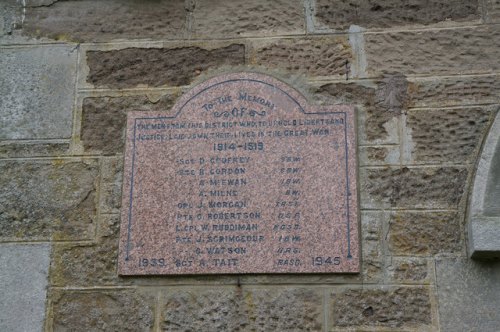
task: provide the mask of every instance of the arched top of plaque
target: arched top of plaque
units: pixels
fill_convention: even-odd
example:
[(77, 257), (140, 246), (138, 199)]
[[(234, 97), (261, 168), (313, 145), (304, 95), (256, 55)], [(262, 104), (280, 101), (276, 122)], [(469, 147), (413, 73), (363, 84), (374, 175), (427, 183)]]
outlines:
[(276, 78), (256, 73), (231, 73), (209, 79), (186, 92), (171, 109), (164, 112), (128, 112), (120, 234), (119, 274), (127, 275), (214, 274), (244, 273), (359, 273), (359, 258), (357, 176), (354, 109), (347, 105), (323, 106), (310, 105), (301, 93)]
[[(167, 118), (188, 118), (194, 116), (198, 119), (205, 116), (212, 118), (230, 119), (239, 118), (262, 118), (270, 112), (280, 112), (304, 114), (319, 114), (352, 111), (352, 106), (346, 105), (327, 106), (310, 105), (302, 94), (282, 81), (265, 74), (249, 72), (230, 73), (211, 78), (195, 86), (182, 96), (176, 103), (169, 114), (163, 117)], [(238, 109), (228, 108), (235, 101), (246, 106)]]

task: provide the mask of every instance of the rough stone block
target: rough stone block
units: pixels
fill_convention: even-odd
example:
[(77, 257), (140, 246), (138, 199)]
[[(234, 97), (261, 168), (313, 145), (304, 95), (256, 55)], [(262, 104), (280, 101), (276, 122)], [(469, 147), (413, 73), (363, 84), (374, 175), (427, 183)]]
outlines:
[(66, 46), (44, 46), (35, 48), (9, 48), (0, 50), (0, 67), (2, 71), (0, 78), (0, 126), (0, 139), (33, 139), (66, 138), (71, 137), (72, 115), (74, 100), (75, 74), (77, 53), (73, 48)]
[(234, 287), (205, 290), (198, 290), (188, 289), (175, 291), (165, 294), (161, 311), (161, 330), (166, 331), (234, 331), (242, 330), (261, 331), (321, 331), (322, 323), (321, 310), (323, 299), (321, 291), (298, 288), (251, 289)]
[(442, 331), (477, 331), (492, 332), (497, 331), (500, 324), (500, 316), (498, 312), (498, 300), (500, 296), (500, 262), (478, 262), (465, 258), (441, 258), (436, 261), (436, 270), (439, 305), (439, 319)]
[(492, 25), (484, 27), (423, 31), (381, 33), (365, 35), (365, 48), (368, 65), (368, 76), (379, 76), (387, 72), (397, 72), (406, 75), (412, 74), (417, 75), (441, 75), (459, 73), (463, 74), (476, 73), (489, 73), (500, 70), (500, 63), (498, 59), (500, 55), (500, 26)]
[(152, 331), (154, 323), (154, 297), (148, 294), (139, 291), (128, 289), (130, 290), (101, 290), (79, 291), (53, 291), (52, 297), (52, 311), (53, 319), (51, 323), (53, 330), (58, 332), (73, 331)]
[(343, 291), (334, 291), (331, 296), (331, 303), (332, 313), (331, 322), (333, 328), (367, 328), (372, 329), (377, 327), (384, 328), (390, 328), (430, 330), (432, 322), (431, 315), (431, 304), (429, 292), (427, 288), (419, 287), (398, 287), (400, 288), (378, 289), (350, 289)]
[(224, 66), (236, 66), (245, 64), (245, 46), (241, 44), (230, 44), (230, 45), (209, 50), (195, 46), (190, 46), (174, 48), (129, 48), (107, 51), (87, 51), (87, 62), (89, 69), (87, 81), (97, 87), (120, 88), (135, 87), (139, 85), (155, 87), (162, 86), (181, 86), (190, 84), (192, 80), (206, 70)]
[(489, 23), (495, 23), (500, 21), (500, 0), (487, 0), (485, 1), (486, 13), (486, 21)]
[(446, 253), (460, 254), (463, 249), (463, 244), (461, 239), (462, 225), (459, 214), (455, 212), (396, 212), (391, 217), (389, 228), (389, 242), (390, 250), (396, 255), (432, 255)]
[(414, 110), (409, 111), (407, 116), (406, 125), (408, 132), (408, 139), (411, 143), (411, 163), (426, 163), (426, 164), (439, 162), (450, 163), (475, 163), (482, 142), (490, 122), (490, 112), (484, 108), (467, 108), (465, 109), (448, 109)]
[(198, 0), (194, 9), (194, 20), (193, 27), (195, 38), (206, 37), (210, 38), (217, 37), (221, 37), (225, 38), (232, 37), (256, 35), (271, 35), (304, 34), (305, 28), (303, 3), (299, 0), (277, 0), (273, 1), (259, 0), (255, 1), (235, 0), (229, 2), (222, 0)]
[(500, 103), (500, 95), (497, 93), (500, 89), (500, 77), (496, 75), (489, 75), (485, 76), (459, 76), (444, 78), (439, 78), (425, 79), (413, 81), (410, 85), (410, 98), (412, 107), (430, 107), (455, 106), (477, 104)]
[(0, 3), (0, 40), (3, 35), (10, 35), (17, 27), (18, 29), (22, 19), (22, 8), (17, 0), (2, 0)]
[(20, 332), (29, 331), (42, 331), (45, 315), (46, 290), (50, 257), (50, 244), (0, 244), (0, 291), (1, 295), (0, 306), (0, 331)]
[(480, 12), (478, 0), (435, 0), (423, 2), (419, 1), (408, 2), (396, 0), (381, 0), (375, 1), (353, 0), (342, 1), (338, 0), (316, 0), (315, 17), (320, 27), (325, 26), (334, 29), (346, 29), (351, 25), (357, 25), (366, 28), (384, 28), (396, 26), (413, 25), (426, 25), (449, 20), (456, 21), (476, 20), (480, 19)]
[(347, 68), (345, 64), (354, 63), (354, 55), (350, 45), (346, 37), (333, 36), (335, 37), (310, 38), (306, 39), (276, 39), (259, 41), (255, 41), (251, 52), (250, 63), (256, 65), (271, 69), (284, 70), (296, 74), (300, 73), (309, 76), (345, 76)]
[(388, 273), (390, 278), (395, 281), (399, 283), (412, 284), (429, 284), (431, 280), (432, 275), (430, 265), (428, 260), (424, 258), (406, 257), (391, 258), (391, 264), (388, 268)]
[(361, 204), (363, 208), (382, 208), (386, 207), (411, 208), (456, 208), (463, 197), (465, 184), (467, 179), (468, 172), (465, 168), (449, 167), (438, 167), (410, 168), (405, 167), (401, 168), (362, 168), (360, 171), (360, 182)]
[(153, 102), (144, 96), (108, 97), (85, 98), (83, 101), (82, 112), (81, 141), (86, 152), (93, 153), (97, 153), (107, 155), (119, 153), (123, 153), (125, 137), (126, 113), (133, 110), (145, 110), (163, 112), (168, 111), (174, 103), (174, 97), (171, 95), (165, 95), (157, 101)]
[(39, 157), (52, 156), (57, 157), (66, 155), (69, 153), (70, 145), (69, 141), (64, 142), (18, 142), (0, 143), (0, 158), (8, 158), (31, 157)]
[(399, 145), (387, 145), (385, 146), (364, 146), (358, 147), (359, 159), (360, 166), (370, 166), (393, 165), (399, 165), (400, 161), (400, 149)]
[(145, 2), (138, 0), (125, 1), (117, 0), (100, 1), (96, 0), (71, 0), (69, 1), (54, 1), (48, 6), (43, 6), (32, 4), (27, 6), (23, 32), (28, 35), (41, 36), (58, 40), (83, 41), (87, 42), (98, 41), (108, 41), (116, 39), (128, 39), (132, 38), (143, 39), (161, 38), (166, 39), (179, 39), (185, 37), (185, 30), (186, 12), (183, 1), (176, 1), (162, 0)]
[(57, 160), (53, 161), (0, 161), (0, 239), (11, 240), (49, 240), (89, 239), (93, 237), (94, 223), (96, 212), (96, 189), (98, 174), (98, 168), (95, 160), (75, 161), (66, 161)]
[(118, 246), (118, 236), (119, 216), (115, 215), (102, 215), (99, 221), (99, 240), (94, 244), (55, 244), (52, 252), (51, 275), (51, 282), (52, 286), (69, 286), (73, 287), (110, 285), (128, 283), (127, 280), (118, 277), (116, 269), (117, 264)]
[(102, 160), (101, 179), (100, 206), (101, 213), (120, 213), (122, 188), (123, 170), (123, 160), (121, 159), (110, 158)]

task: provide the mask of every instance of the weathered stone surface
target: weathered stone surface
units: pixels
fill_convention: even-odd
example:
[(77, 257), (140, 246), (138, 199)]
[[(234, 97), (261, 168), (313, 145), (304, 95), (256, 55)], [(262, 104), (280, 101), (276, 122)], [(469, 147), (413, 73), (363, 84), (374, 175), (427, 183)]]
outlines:
[(399, 165), (400, 161), (400, 149), (399, 145), (388, 145), (384, 146), (364, 146), (358, 147), (358, 151), (360, 160), (360, 165), (363, 166), (395, 165)]
[(431, 276), (429, 262), (424, 258), (417, 258), (413, 257), (409, 258), (403, 257), (403, 258), (400, 257), (391, 259), (391, 264), (388, 268), (389, 275), (391, 279), (397, 282), (402, 283), (425, 284), (430, 282)]
[(430, 297), (428, 289), (420, 287), (399, 287), (386, 290), (378, 289), (353, 289), (342, 291), (334, 291), (331, 296), (332, 320), (332, 327), (347, 327), (354, 328), (359, 327), (412, 328), (429, 329), (431, 324), (431, 308)]
[(223, 0), (198, 0), (194, 10), (194, 19), (193, 28), (195, 37), (221, 37), (225, 38), (230, 37), (257, 35), (270, 35), (303, 34), (305, 25), (304, 20), (304, 11), (302, 2), (298, 0), (280, 0), (272, 1), (260, 0), (254, 1), (236, 0), (228, 2)]
[(0, 158), (7, 158), (30, 157), (56, 156), (61, 156), (69, 154), (70, 142), (52, 142), (48, 143), (42, 142), (32, 142), (28, 143), (24, 142), (10, 142), (8, 143), (0, 143)]
[(194, 46), (171, 48), (127, 48), (119, 50), (105, 51), (87, 51), (87, 62), (89, 69), (88, 82), (99, 87), (119, 88), (134, 87), (140, 85), (145, 85), (155, 87), (167, 85), (172, 86), (189, 85), (195, 77), (207, 70), (222, 66), (236, 66), (245, 64), (245, 46), (241, 44), (232, 44), (227, 46), (209, 50)]
[(323, 298), (321, 292), (302, 288), (284, 289), (277, 288), (271, 289), (251, 289), (235, 287), (199, 291), (188, 289), (168, 293), (163, 297), (162, 317), (161, 327), (163, 331), (252, 331), (320, 331), (322, 325), (321, 310)]
[(459, 254), (463, 248), (461, 237), (462, 224), (459, 215), (455, 212), (395, 212), (391, 217), (389, 228), (389, 245), (392, 252), (396, 255), (432, 255), (444, 253), (451, 254), (449, 253)]
[(426, 163), (444, 162), (453, 163), (474, 163), (490, 121), (490, 113), (487, 109), (481, 108), (467, 108), (465, 109), (445, 109), (423, 110), (412, 110), (408, 112), (406, 124), (409, 131), (408, 136), (411, 136), (412, 148), (411, 162)]
[(360, 175), (361, 203), (364, 208), (396, 207), (401, 208), (405, 207), (410, 208), (456, 208), (463, 196), (465, 184), (468, 172), (465, 168), (447, 167), (404, 168), (385, 168), (361, 169)]
[(86, 41), (107, 41), (115, 39), (134, 38), (147, 39), (158, 38), (176, 39), (184, 37), (186, 14), (183, 1), (175, 1), (161, 0), (150, 2), (135, 0), (128, 1), (112, 0), (103, 2), (98, 0), (71, 0), (69, 1), (55, 1), (49, 6), (28, 5), (26, 9), (26, 16), (24, 24), (24, 33), (30, 35), (41, 36), (59, 40)]
[(73, 331), (152, 331), (154, 323), (154, 300), (153, 296), (133, 290), (93, 290), (91, 291), (53, 291), (51, 298), (53, 299), (52, 308), (53, 320), (52, 322), (53, 330), (58, 332)]
[(86, 98), (83, 100), (82, 113), (81, 140), (85, 151), (92, 153), (100, 153), (107, 155), (119, 153), (123, 153), (125, 134), (124, 130), (126, 122), (126, 113), (133, 110), (141, 111), (146, 110), (163, 112), (168, 111), (173, 104), (175, 98), (171, 95), (166, 95), (155, 102), (151, 102), (146, 96), (106, 97)]
[(285, 70), (293, 74), (302, 73), (309, 76), (344, 76), (346, 73), (346, 63), (353, 63), (353, 52), (346, 37), (332, 37), (324, 38), (295, 39), (275, 39), (263, 41), (256, 41), (252, 50), (250, 59), (250, 63), (272, 69)]
[(492, 25), (486, 27), (424, 31), (371, 34), (365, 35), (365, 47), (368, 65), (368, 76), (379, 76), (387, 72), (398, 72), (406, 75), (410, 74), (425, 75), (441, 75), (459, 72), (463, 74), (472, 73), (489, 73), (500, 69), (500, 64), (497, 60), (500, 56), (500, 26)]
[(486, 0), (485, 4), (486, 12), (486, 21), (490, 23), (500, 22), (500, 0)]
[(127, 281), (118, 277), (116, 269), (116, 265), (118, 252), (118, 237), (119, 215), (102, 215), (99, 221), (99, 238), (96, 244), (55, 244), (52, 253), (51, 274), (51, 282), (52, 286), (69, 286), (74, 287), (111, 285), (119, 283), (126, 283)]
[(5, 331), (19, 332), (30, 331), (42, 331), (45, 315), (46, 289), (47, 285), (50, 249), (50, 244), (0, 244), (0, 291), (1, 295), (0, 306), (0, 330)]
[(100, 208), (101, 213), (120, 213), (122, 189), (123, 169), (123, 160), (121, 159), (110, 158), (110, 159), (102, 159), (101, 177)]
[(19, 3), (15, 0), (2, 0), (0, 3), (0, 40), (3, 35), (8, 35), (12, 34), (13, 30), (20, 27), (20, 25), (22, 18), (22, 8)]
[(448, 20), (456, 21), (475, 20), (480, 18), (480, 12), (478, 0), (435, 0), (423, 2), (416, 1), (410, 2), (404, 2), (396, 0), (382, 0), (374, 1), (352, 0), (343, 1), (335, 0), (316, 0), (315, 17), (319, 24), (335, 29), (346, 29), (351, 25), (356, 25), (366, 28), (383, 28), (397, 26), (421, 24), (425, 25)]
[(88, 239), (93, 237), (94, 221), (96, 214), (96, 183), (98, 175), (98, 168), (95, 160), (75, 161), (5, 161), (0, 163), (0, 239), (19, 240), (48, 240)]
[(453, 106), (477, 104), (500, 103), (500, 94), (497, 93), (500, 89), (500, 77), (496, 75), (490, 75), (486, 76), (459, 76), (444, 78), (425, 79), (414, 81), (410, 84), (410, 94), (411, 106), (416, 107), (428, 107)]
[(396, 129), (398, 124), (398, 117), (403, 110), (407, 108), (409, 101), (408, 90), (409, 92), (409, 84), (404, 76), (397, 74), (385, 75), (380, 81), (362, 85), (364, 83), (330, 83), (321, 86), (314, 91), (314, 95), (321, 101), (326, 104), (331, 103), (340, 103), (355, 104), (359, 111), (360, 132), (362, 141), (381, 143), (398, 143), (398, 134)]
[(2, 71), (0, 78), (0, 126), (0, 139), (28, 139), (67, 138), (71, 136), (72, 113), (74, 98), (76, 57), (77, 53), (73, 48), (66, 46), (44, 46), (35, 48), (12, 48), (0, 50), (0, 67)]
[(466, 258), (443, 258), (436, 261), (436, 270), (439, 307), (439, 318), (441, 331), (477, 331), (492, 332), (497, 331), (500, 324), (500, 316), (498, 312), (498, 300), (500, 296), (500, 261), (479, 263)]

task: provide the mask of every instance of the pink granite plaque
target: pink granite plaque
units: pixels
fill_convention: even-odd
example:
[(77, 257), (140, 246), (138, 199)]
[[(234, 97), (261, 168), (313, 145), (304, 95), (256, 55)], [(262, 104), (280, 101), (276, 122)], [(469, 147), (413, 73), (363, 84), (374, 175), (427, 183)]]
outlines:
[(355, 116), (353, 106), (313, 106), (298, 92), (276, 78), (254, 73), (233, 73), (213, 78), (197, 86), (182, 96), (173, 108), (164, 113), (134, 112), (128, 115), (120, 239), (119, 270), (120, 275), (238, 274), (257, 273), (359, 273), (359, 254)]

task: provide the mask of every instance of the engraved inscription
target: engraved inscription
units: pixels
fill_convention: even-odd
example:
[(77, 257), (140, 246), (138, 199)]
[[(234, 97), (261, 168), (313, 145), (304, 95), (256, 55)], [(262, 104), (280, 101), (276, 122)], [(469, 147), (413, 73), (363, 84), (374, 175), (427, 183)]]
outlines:
[(354, 110), (346, 105), (320, 107), (312, 106), (296, 91), (274, 78), (255, 73), (235, 73), (211, 79), (183, 95), (172, 110), (163, 113), (133, 112), (128, 115), (119, 262), (119, 273), (123, 275), (243, 273), (316, 273), (359, 272), (358, 213), (357, 209)]

